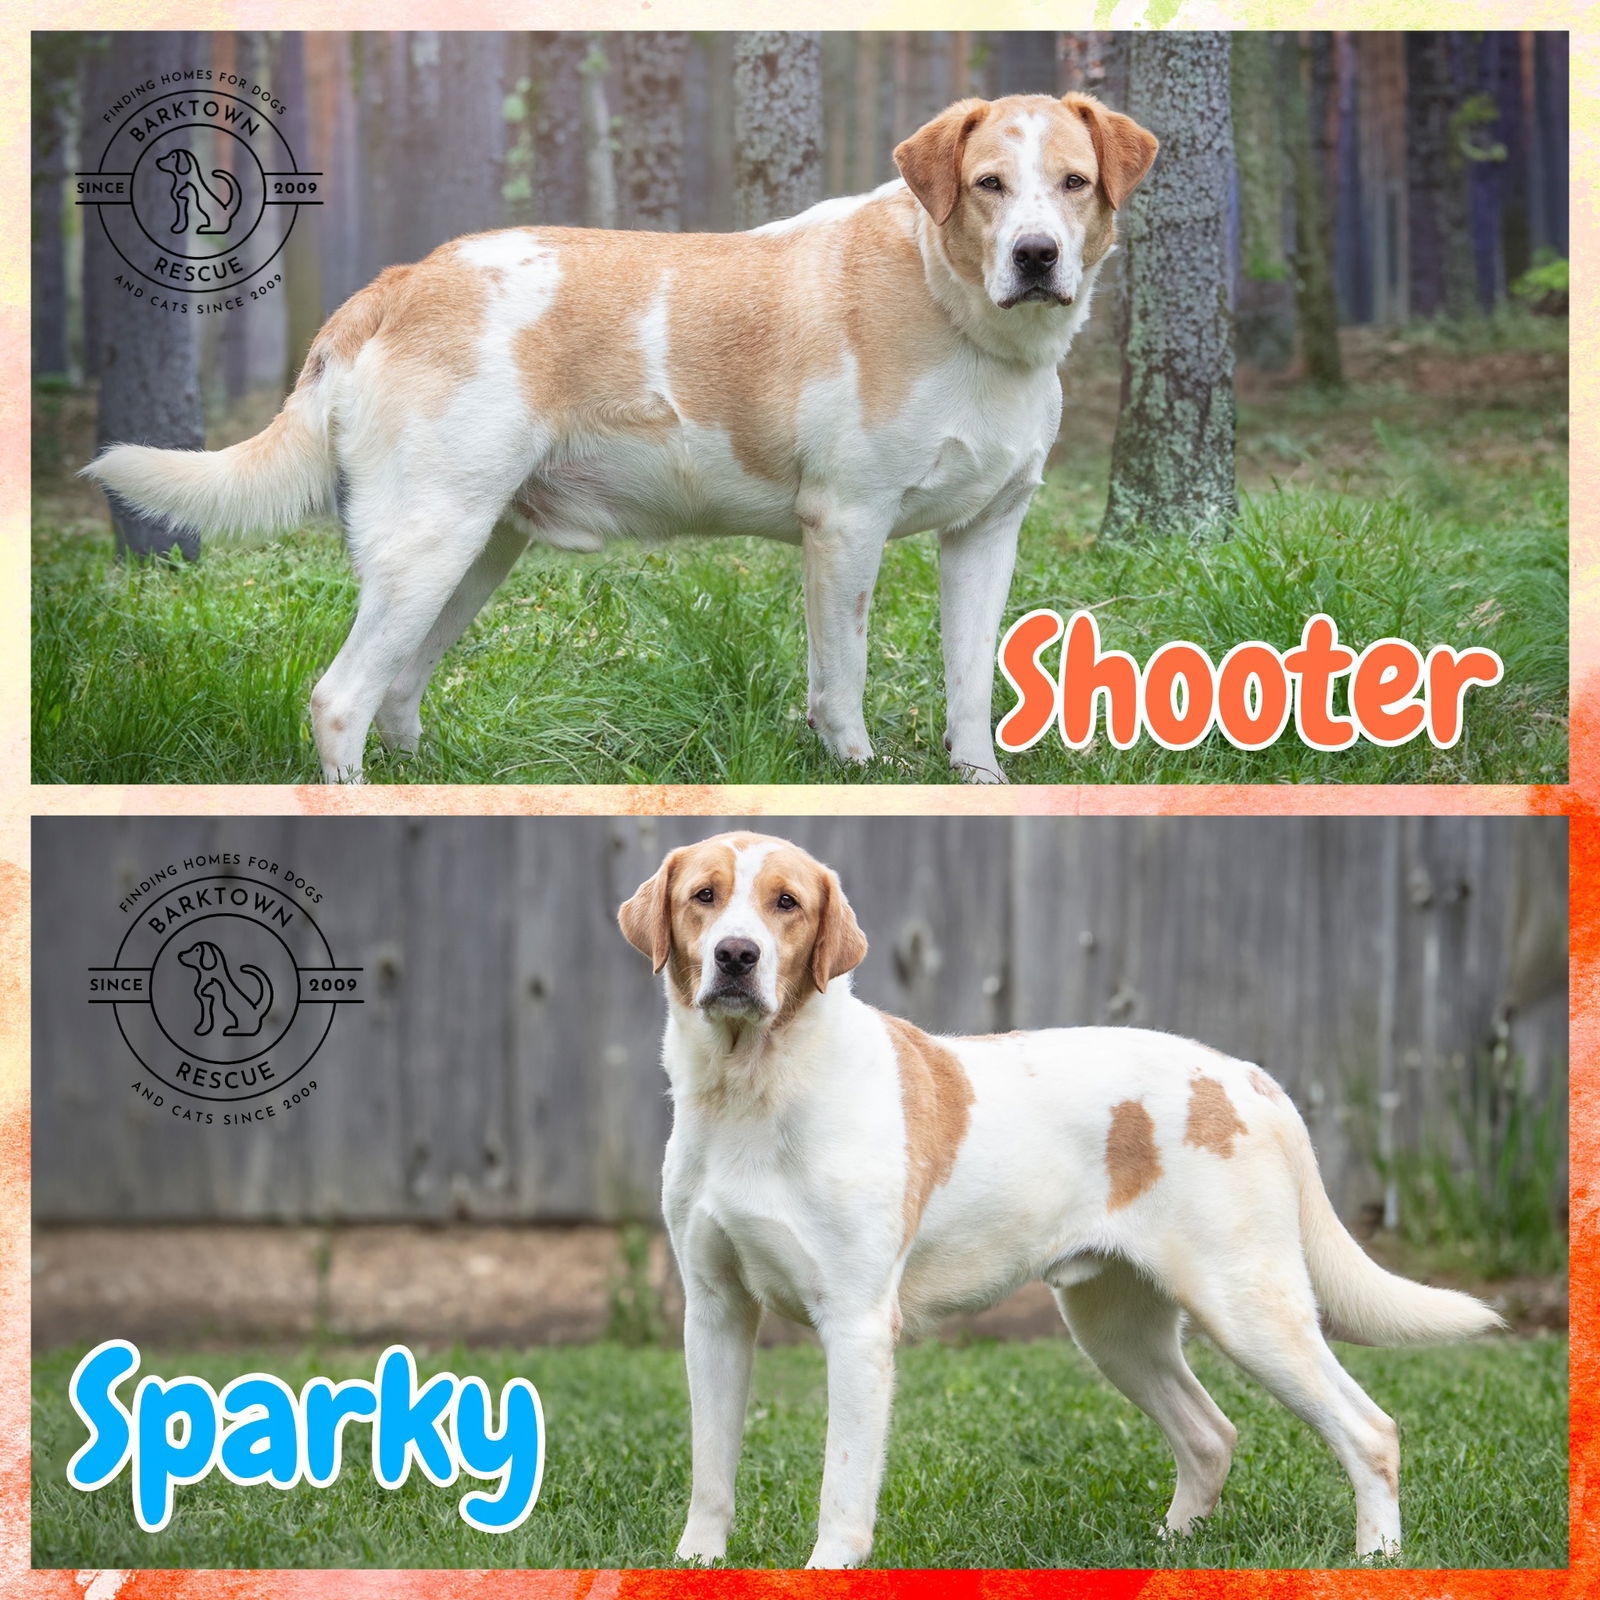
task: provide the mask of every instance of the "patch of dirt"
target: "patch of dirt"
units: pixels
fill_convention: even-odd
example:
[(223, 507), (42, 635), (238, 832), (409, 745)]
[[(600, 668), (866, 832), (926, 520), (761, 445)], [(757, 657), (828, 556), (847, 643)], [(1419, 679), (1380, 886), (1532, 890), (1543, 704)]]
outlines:
[[(241, 1345), (300, 1345), (319, 1337), (375, 1348), (395, 1338), (422, 1348), (467, 1343), (520, 1346), (591, 1341), (605, 1336), (612, 1292), (624, 1276), (618, 1230), (607, 1226), (525, 1227), (495, 1225), (299, 1227), (182, 1225), (166, 1227), (40, 1226), (33, 1236), (33, 1333), (35, 1346), (90, 1345), (114, 1335), (152, 1346), (218, 1350)], [(986, 1312), (948, 1319), (936, 1336), (949, 1341), (1043, 1338), (1063, 1332), (1052, 1295), (1035, 1282)], [(1454, 1283), (1491, 1301), (1518, 1333), (1567, 1328), (1567, 1281), (1528, 1277), (1490, 1285)], [(645, 1276), (673, 1340), (679, 1337), (683, 1300), (662, 1234), (652, 1238)], [(763, 1343), (787, 1344), (814, 1339), (810, 1331), (771, 1316), (763, 1326)]]

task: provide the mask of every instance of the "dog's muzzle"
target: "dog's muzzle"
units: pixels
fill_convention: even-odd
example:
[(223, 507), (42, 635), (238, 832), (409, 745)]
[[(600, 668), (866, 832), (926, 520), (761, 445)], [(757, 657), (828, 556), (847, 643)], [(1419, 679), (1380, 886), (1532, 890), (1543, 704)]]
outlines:
[(1070, 306), (1073, 296), (1062, 292), (1056, 285), (1060, 251), (1056, 241), (1047, 235), (1036, 234), (1019, 237), (1011, 250), (1012, 286), (1010, 294), (998, 303), (1003, 310), (1025, 302)]
[(731, 937), (719, 941), (713, 952), (714, 974), (700, 1001), (702, 1010), (755, 1015), (765, 1014), (766, 1006), (756, 990), (756, 975), (761, 954), (760, 946), (751, 939)]

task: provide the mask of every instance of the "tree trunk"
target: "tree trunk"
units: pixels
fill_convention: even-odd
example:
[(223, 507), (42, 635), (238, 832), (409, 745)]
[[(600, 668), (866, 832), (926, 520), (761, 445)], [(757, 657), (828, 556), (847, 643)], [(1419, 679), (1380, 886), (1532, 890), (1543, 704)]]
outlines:
[(1290, 33), (1280, 40), (1281, 116), (1292, 168), (1295, 219), (1294, 236), (1294, 284), (1302, 360), (1308, 380), (1324, 389), (1342, 388), (1343, 378), (1338, 335), (1338, 316), (1331, 262), (1331, 208), (1328, 203), (1328, 185), (1313, 142), (1308, 86), (1311, 65), (1309, 43)]
[[(142, 300), (123, 290), (115, 280), (119, 263), (109, 250), (86, 255), (85, 296), (98, 298), (96, 369), (99, 375), (96, 447), (122, 442), (191, 450), (204, 447), (204, 428), (197, 355), (198, 317), (158, 309), (147, 284)], [(119, 82), (146, 82), (185, 64), (178, 34), (126, 32), (113, 35), (109, 58)], [(112, 498), (111, 515), (119, 553), (141, 555), (165, 552), (176, 546), (191, 560), (199, 555), (199, 537), (191, 531), (176, 535), (163, 520), (148, 518)], [(92, 128), (103, 108), (98, 99), (84, 107), (84, 121)]]
[[(300, 211), (281, 256), (288, 316), (288, 334), (283, 387), (286, 392), (293, 384), (322, 320), (321, 263), (314, 229), (321, 209)], [(308, 154), (298, 159), (307, 161), (311, 148), (309, 85), (305, 56), (306, 36), (300, 31), (286, 30), (280, 36), (279, 56), (274, 81), (275, 96), (285, 109), (278, 116), (278, 124), (290, 149)]]
[(623, 104), (621, 166), (623, 217), (628, 227), (676, 232), (683, 227), (684, 141), (684, 91), (689, 39), (685, 32), (641, 31), (622, 35)]
[[(112, 293), (118, 293), (113, 278), (119, 261), (103, 227), (85, 213), (80, 213), (82, 256), (80, 264), (80, 289), (82, 313), (82, 370), (91, 382), (99, 374), (103, 313)], [(123, 90), (112, 91), (108, 60), (114, 35), (96, 34), (88, 35), (79, 64), (78, 166), (86, 170), (94, 165), (107, 138), (106, 128), (101, 119), (106, 106)]]
[(592, 33), (587, 36), (587, 48), (580, 67), (582, 98), (582, 121), (587, 195), (586, 222), (590, 227), (607, 229), (617, 227), (618, 211), (615, 175), (615, 158), (606, 78), (610, 64), (604, 48), (604, 35)]
[(1535, 35), (1533, 79), (1537, 146), (1539, 150), (1539, 219), (1534, 242), (1565, 256), (1569, 249), (1568, 189), (1569, 185), (1569, 96), (1570, 76), (1569, 39), (1566, 33), (1542, 31)]
[(555, 226), (581, 226), (585, 223), (587, 190), (584, 155), (581, 65), (588, 51), (584, 34), (544, 32), (533, 36), (531, 90), (534, 123), (531, 182), (534, 221)]
[(69, 128), (80, 47), (79, 36), (68, 34), (34, 34), (32, 84), (31, 287), (32, 334), (31, 369), (34, 376), (65, 374), (68, 370), (65, 229), (65, 193)]
[(1222, 32), (1163, 33), (1134, 33), (1129, 46), (1129, 111), (1163, 141), (1158, 164), (1125, 209), (1129, 290), (1129, 326), (1123, 366), (1123, 402), (1113, 447), (1112, 476), (1102, 536), (1124, 537), (1139, 531), (1200, 537), (1224, 533), (1236, 513), (1232, 326), (1227, 306), (1229, 190), (1234, 157), (1229, 106), (1229, 38)]
[(1247, 30), (1232, 37), (1231, 91), (1239, 202), (1239, 269), (1235, 300), (1239, 360), (1264, 371), (1280, 371), (1288, 365), (1294, 354), (1294, 303), (1285, 243), (1286, 166), (1277, 95), (1278, 48), (1273, 34)]
[(1369, 322), (1372, 314), (1371, 243), (1366, 230), (1367, 214), (1360, 158), (1358, 97), (1360, 93), (1353, 36), (1346, 31), (1332, 35), (1328, 55), (1330, 78), (1328, 86), (1329, 153), (1332, 172), (1334, 261), (1336, 289), (1341, 324)]
[(1390, 327), (1407, 321), (1407, 275), (1405, 261), (1405, 226), (1404, 35), (1374, 31), (1355, 34), (1361, 87), (1359, 130), (1366, 233), (1371, 245), (1370, 281), (1373, 321)]
[(740, 32), (734, 46), (736, 154), (736, 226), (746, 229), (803, 211), (821, 198), (822, 167), (821, 38), (817, 32)]
[(852, 187), (858, 192), (865, 192), (876, 186), (884, 157), (880, 132), (880, 110), (882, 91), (882, 34), (862, 31), (858, 36), (855, 77), (854, 162), (855, 177)]
[(1410, 228), (1411, 310), (1414, 316), (1466, 316), (1476, 300), (1464, 167), (1453, 148), (1455, 115), (1458, 104), (1451, 35), (1435, 31), (1406, 34), (1408, 223)]
[(891, 124), (896, 142), (909, 136), (920, 124), (914, 117), (912, 34), (906, 31), (897, 31), (891, 34), (891, 69), (892, 101)]
[(310, 36), (308, 43), (312, 51), (313, 117), (316, 163), (323, 173), (319, 190), (327, 202), (315, 215), (322, 262), (323, 313), (328, 314), (365, 283), (360, 264), (359, 194), (362, 186), (353, 88), (352, 35), (331, 30)]
[(720, 31), (710, 35), (707, 46), (709, 80), (707, 102), (708, 134), (707, 172), (710, 196), (709, 225), (715, 231), (733, 230), (736, 206), (735, 189), (736, 148), (733, 59), (735, 34)]
[[(1512, 154), (1517, 142), (1515, 84), (1507, 69), (1510, 35), (1502, 32), (1484, 32), (1470, 51), (1476, 60), (1469, 62), (1469, 93), (1456, 146), (1465, 161), (1469, 185), (1469, 223), (1472, 236), (1480, 307), (1487, 312), (1505, 298), (1507, 285), (1506, 233), (1508, 213), (1507, 176)], [(1523, 223), (1513, 226), (1525, 232)]]
[(427, 141), (427, 171), (438, 198), (433, 211), (434, 245), (470, 233), (502, 227), (506, 218), (504, 200), (506, 128), (503, 110), (506, 88), (507, 35), (493, 30), (450, 31), (437, 35), (438, 114), (435, 125), (422, 131)]
[(830, 197), (849, 193), (850, 173), (850, 127), (854, 65), (857, 34), (843, 30), (829, 30), (823, 34), (823, 75), (825, 190)]

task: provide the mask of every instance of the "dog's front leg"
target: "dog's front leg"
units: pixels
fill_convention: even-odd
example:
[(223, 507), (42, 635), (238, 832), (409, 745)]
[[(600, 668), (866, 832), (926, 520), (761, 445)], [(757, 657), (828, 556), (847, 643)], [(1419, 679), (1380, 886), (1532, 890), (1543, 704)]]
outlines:
[(862, 715), (866, 673), (868, 616), (887, 533), (887, 523), (873, 514), (832, 512), (806, 520), (803, 545), (809, 676), (808, 719), (831, 754), (846, 761), (865, 762), (874, 754)]
[(820, 1330), (826, 1356), (828, 1385), (828, 1426), (817, 1543), (807, 1564), (812, 1568), (857, 1567), (870, 1555), (893, 1391), (895, 1334), (892, 1308), (885, 1307), (867, 1314), (824, 1324)]
[(741, 1447), (755, 1339), (760, 1317), (759, 1307), (737, 1284), (725, 1283), (714, 1288), (686, 1283), (685, 1348), (692, 1414), (692, 1491), (687, 1523), (675, 1555), (681, 1560), (708, 1563), (723, 1558), (733, 1516), (735, 1476)]
[(999, 632), (1014, 568), (1019, 528), (1035, 485), (1029, 482), (970, 525), (941, 533), (941, 621), (947, 697), (946, 745), (952, 766), (966, 782), (1005, 783), (994, 748), (991, 719), (992, 692)]

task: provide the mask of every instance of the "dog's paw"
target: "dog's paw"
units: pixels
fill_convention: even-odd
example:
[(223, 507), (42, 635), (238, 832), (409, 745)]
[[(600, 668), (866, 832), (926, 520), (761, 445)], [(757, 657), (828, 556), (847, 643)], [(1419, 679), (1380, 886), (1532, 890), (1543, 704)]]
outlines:
[(678, 1546), (675, 1554), (677, 1561), (709, 1567), (725, 1558), (725, 1541), (692, 1540), (685, 1536)]
[(725, 1559), (727, 1530), (725, 1525), (720, 1527), (714, 1522), (690, 1520), (675, 1551), (677, 1561), (702, 1565), (710, 1565)]
[(865, 1563), (870, 1552), (870, 1545), (862, 1546), (850, 1541), (820, 1538), (806, 1564), (808, 1569), (846, 1569), (859, 1567)]
[(1010, 781), (993, 760), (988, 762), (951, 760), (952, 769), (961, 781), (974, 784), (1006, 784)]

